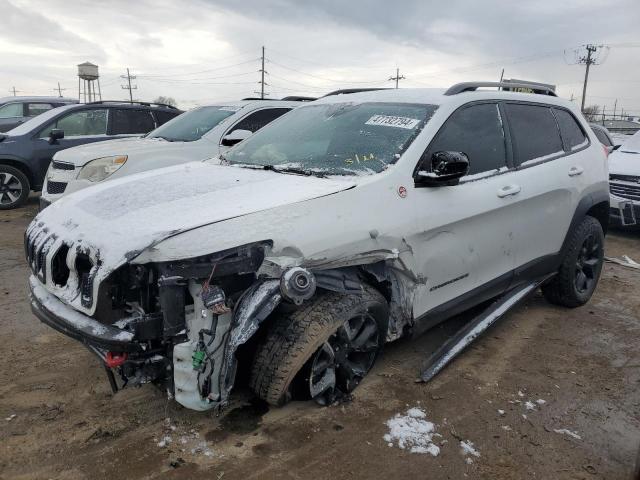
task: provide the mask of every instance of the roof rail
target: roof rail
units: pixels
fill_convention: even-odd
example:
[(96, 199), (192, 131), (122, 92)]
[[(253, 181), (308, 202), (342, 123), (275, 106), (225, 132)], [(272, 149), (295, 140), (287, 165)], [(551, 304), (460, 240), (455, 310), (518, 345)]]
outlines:
[(557, 96), (552, 86), (548, 86), (543, 84), (532, 82), (506, 82), (465, 82), (456, 84), (450, 87), (444, 94), (449, 96), (471, 91), (475, 91), (479, 88), (484, 87), (493, 87), (500, 88), (504, 90), (521, 89), (526, 89), (530, 90), (535, 94), (539, 94), (553, 96)]
[(283, 101), (293, 101), (308, 102), (317, 100), (317, 98), (315, 97), (301, 96), (287, 96), (280, 99)]
[(349, 94), (363, 92), (383, 90), (389, 89), (390, 88), (383, 87), (379, 87), (377, 88), (352, 88), (336, 90), (328, 93), (323, 97), (345, 94)]
[(121, 104), (125, 105), (129, 104), (131, 105), (154, 106), (158, 106), (173, 109), (179, 109), (175, 106), (171, 105), (162, 103), (150, 102), (137, 101), (115, 100), (99, 100), (101, 101), (86, 102), (87, 105), (94, 104)]

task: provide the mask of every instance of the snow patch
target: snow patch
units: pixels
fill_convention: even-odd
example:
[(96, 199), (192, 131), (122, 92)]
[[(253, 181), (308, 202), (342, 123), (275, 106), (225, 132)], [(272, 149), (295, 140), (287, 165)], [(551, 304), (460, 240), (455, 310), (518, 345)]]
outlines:
[(426, 413), (420, 408), (415, 407), (407, 410), (405, 415), (397, 414), (386, 422), (389, 432), (382, 438), (392, 447), (397, 441), (397, 446), (402, 449), (407, 449), (412, 453), (427, 453), (436, 456), (440, 454), (440, 448), (433, 443), (433, 437), (436, 436), (434, 424), (426, 420)]
[(554, 429), (555, 433), (567, 435), (571, 437), (576, 439), (581, 440), (581, 436), (574, 432), (564, 428), (562, 429)]
[[(467, 457), (465, 461), (469, 464), (474, 462), (473, 461), (470, 456), (478, 458), (481, 456), (479, 451), (475, 447), (472, 441), (466, 440), (468, 441), (460, 441), (461, 453), (466, 457)], [(471, 460), (471, 462), (468, 461)]]

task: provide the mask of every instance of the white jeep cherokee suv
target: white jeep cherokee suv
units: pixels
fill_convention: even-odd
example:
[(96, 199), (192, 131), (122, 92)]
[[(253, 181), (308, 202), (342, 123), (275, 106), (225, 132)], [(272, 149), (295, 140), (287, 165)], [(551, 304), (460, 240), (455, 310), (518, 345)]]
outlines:
[(114, 390), (119, 376), (129, 385), (151, 382), (164, 386), (181, 405), (201, 411), (227, 403), (237, 372), (243, 372), (256, 394), (277, 405), (299, 395), (325, 403), (353, 389), (371, 368), (384, 343), (425, 328), (529, 282), (544, 280), (542, 291), (551, 302), (573, 308), (584, 304), (591, 297), (600, 276), (609, 208), (607, 164), (603, 148), (575, 106), (543, 89), (538, 94), (478, 89), (486, 86), (519, 87), (512, 84), (468, 83), (445, 89), (402, 89), (331, 95), (296, 109), (225, 153), (221, 158), (160, 169), (98, 185), (57, 202), (36, 217), (25, 234), (26, 255), (32, 270), (30, 285), (33, 311), (43, 322), (88, 346), (105, 363)]
[(188, 111), (142, 137), (106, 141), (63, 150), (55, 155), (46, 175), (41, 197), (41, 209), (66, 195), (108, 179), (114, 179), (152, 169), (214, 157), (239, 142), (277, 118), (300, 105), (300, 101), (279, 101), (248, 99), (199, 107)]

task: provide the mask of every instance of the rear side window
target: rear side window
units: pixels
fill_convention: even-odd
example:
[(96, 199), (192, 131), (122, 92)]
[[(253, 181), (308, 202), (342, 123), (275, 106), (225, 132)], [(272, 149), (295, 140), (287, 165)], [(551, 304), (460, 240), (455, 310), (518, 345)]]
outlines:
[(506, 167), (506, 152), (504, 132), (497, 104), (489, 103), (468, 106), (454, 112), (445, 123), (426, 153), (429, 157), (434, 153), (441, 151), (450, 151), (463, 152), (468, 156), (470, 165), (469, 175), (496, 170)]
[(112, 111), (112, 123), (111, 132), (113, 135), (124, 134), (140, 134), (149, 132), (155, 128), (154, 120), (149, 111), (145, 110), (125, 109), (116, 109)]
[(179, 115), (181, 113), (176, 111), (175, 113), (171, 112), (159, 111), (154, 111), (153, 113), (156, 119), (157, 125), (158, 126), (160, 126)]
[(254, 133), (277, 118), (291, 110), (288, 108), (266, 108), (268, 109), (263, 109), (250, 114), (246, 117), (238, 122), (228, 133), (241, 129), (242, 130), (248, 130)]
[(507, 103), (505, 107), (508, 115), (515, 156), (520, 164), (527, 162), (539, 161), (551, 156), (565, 153), (556, 121), (550, 108), (536, 105)]
[(27, 103), (27, 111), (26, 115), (29, 117), (34, 117), (54, 108), (51, 104), (45, 103)]
[(566, 151), (574, 151), (586, 145), (588, 141), (582, 129), (572, 114), (565, 110), (553, 109), (556, 117), (562, 138), (564, 141)]

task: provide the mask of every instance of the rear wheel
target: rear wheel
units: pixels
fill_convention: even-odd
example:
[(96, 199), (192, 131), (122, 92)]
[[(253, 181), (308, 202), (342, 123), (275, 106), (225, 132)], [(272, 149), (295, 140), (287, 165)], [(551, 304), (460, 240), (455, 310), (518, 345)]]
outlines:
[(257, 350), (251, 376), (251, 386), (258, 396), (274, 405), (282, 405), (298, 394), (302, 397), (312, 398), (322, 405), (330, 404), (337, 398), (350, 392), (356, 387), (372, 367), (385, 340), (388, 311), (387, 303), (382, 295), (372, 288), (366, 287), (362, 295), (346, 295), (324, 291), (302, 308), (289, 315), (276, 318), (266, 337)]
[(28, 178), (19, 170), (14, 167), (6, 165), (0, 165), (0, 210), (6, 210), (16, 208), (25, 203), (30, 192), (30, 186)]
[(547, 284), (542, 287), (542, 291), (546, 299), (551, 303), (572, 308), (584, 305), (591, 297), (597, 285), (601, 272), (604, 260), (604, 236), (601, 224), (593, 217), (587, 216), (579, 225), (572, 234), (567, 251), (557, 275)]

